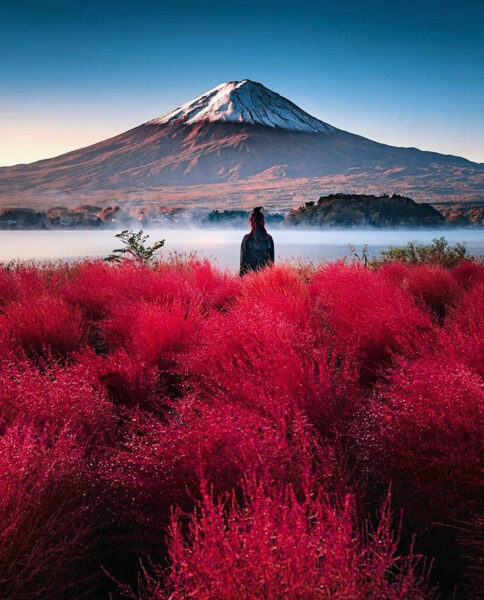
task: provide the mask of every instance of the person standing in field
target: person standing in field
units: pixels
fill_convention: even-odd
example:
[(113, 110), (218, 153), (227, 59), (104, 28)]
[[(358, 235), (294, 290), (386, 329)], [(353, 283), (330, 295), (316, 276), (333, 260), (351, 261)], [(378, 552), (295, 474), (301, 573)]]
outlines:
[(265, 219), (262, 207), (255, 207), (251, 213), (249, 221), (251, 232), (245, 235), (242, 240), (240, 258), (240, 277), (250, 271), (255, 271), (274, 263), (274, 242), (272, 236), (269, 235), (265, 227)]

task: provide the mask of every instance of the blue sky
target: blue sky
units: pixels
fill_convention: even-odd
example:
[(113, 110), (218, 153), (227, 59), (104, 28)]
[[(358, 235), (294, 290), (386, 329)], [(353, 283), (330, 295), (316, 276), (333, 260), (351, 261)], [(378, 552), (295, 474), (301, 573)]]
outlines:
[(0, 165), (29, 162), (102, 140), (164, 113), (223, 81), (248, 78), (259, 81), (295, 102), (310, 113), (338, 127), (383, 142), (460, 155), (484, 162), (484, 1), (336, 1), (239, 0), (213, 1), (97, 1), (87, 0), (45, 1), (3, 0), (0, 5)]

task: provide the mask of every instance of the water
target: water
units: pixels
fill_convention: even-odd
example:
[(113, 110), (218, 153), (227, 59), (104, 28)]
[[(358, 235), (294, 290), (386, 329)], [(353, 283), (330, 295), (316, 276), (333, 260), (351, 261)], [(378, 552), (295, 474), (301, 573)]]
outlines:
[[(354, 245), (360, 254), (363, 245), (367, 243), (370, 256), (376, 256), (390, 245), (404, 245), (409, 241), (416, 240), (426, 243), (437, 237), (444, 235), (451, 244), (460, 242), (465, 244), (471, 254), (484, 255), (484, 229), (451, 230), (334, 230), (329, 231), (313, 230), (272, 230), (276, 249), (276, 260), (293, 259), (308, 259), (313, 261), (338, 259), (350, 255), (349, 244)], [(56, 231), (0, 231), (0, 261), (23, 260), (49, 261), (54, 260), (72, 260), (107, 256), (112, 249), (120, 245), (113, 230), (60, 230)], [(161, 255), (176, 251), (184, 253), (196, 251), (199, 255), (213, 259), (222, 267), (238, 268), (240, 241), (246, 230), (172, 229), (151, 229), (149, 241), (165, 238), (166, 242)]]

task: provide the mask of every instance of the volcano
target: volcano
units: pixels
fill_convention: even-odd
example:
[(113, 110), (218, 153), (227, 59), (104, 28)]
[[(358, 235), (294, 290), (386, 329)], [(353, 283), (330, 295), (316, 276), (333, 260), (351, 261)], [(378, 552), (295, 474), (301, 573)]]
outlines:
[(118, 201), (157, 202), (175, 205), (244, 205), (260, 199), (279, 208), (290, 208), (299, 201), (312, 199), (321, 193), (338, 191), (367, 192), (393, 192), (411, 194), (416, 200), (453, 201), (478, 199), (484, 188), (484, 165), (454, 156), (382, 144), (339, 129), (312, 116), (287, 99), (256, 82), (246, 79), (224, 83), (164, 115), (151, 120), (115, 137), (55, 158), (0, 169), (0, 202), (12, 204), (66, 202), (112, 199)]

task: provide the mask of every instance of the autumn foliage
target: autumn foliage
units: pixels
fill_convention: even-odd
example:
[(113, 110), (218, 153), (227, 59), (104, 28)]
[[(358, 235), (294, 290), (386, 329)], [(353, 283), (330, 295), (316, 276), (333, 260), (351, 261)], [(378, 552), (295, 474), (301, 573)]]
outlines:
[(468, 550), (479, 545), (481, 516), (484, 401), (484, 266), (467, 260), (455, 267), (395, 262), (368, 269), (359, 264), (281, 265), (240, 278), (205, 261), (176, 259), (145, 266), (128, 261), (116, 266), (98, 261), (44, 266), (22, 265), (0, 269), (0, 597), (11, 600), (128, 597), (145, 600), (386, 599), (470, 598), (477, 593), (483, 574)]

